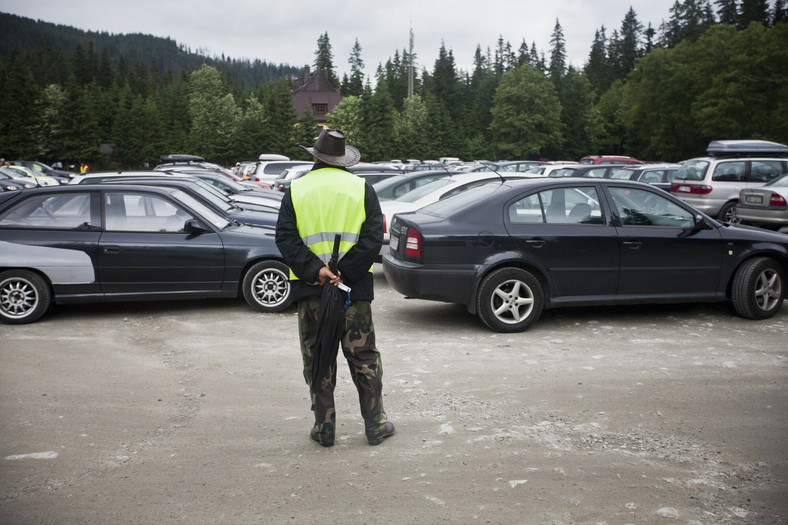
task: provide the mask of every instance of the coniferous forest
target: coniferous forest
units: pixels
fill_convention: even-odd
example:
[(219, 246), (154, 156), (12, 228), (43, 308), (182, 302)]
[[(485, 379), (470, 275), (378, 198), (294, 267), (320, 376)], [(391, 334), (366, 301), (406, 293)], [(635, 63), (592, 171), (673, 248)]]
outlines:
[[(473, 71), (457, 70), (452, 49), (442, 46), (433, 67), (415, 72), (414, 97), (408, 98), (408, 53), (395, 50), (391, 58), (371, 75), (364, 72), (363, 45), (357, 41), (348, 59), (351, 72), (338, 79), (328, 33), (317, 35), (314, 67), (328, 70), (344, 98), (329, 116), (329, 125), (346, 130), (366, 161), (451, 156), (470, 159), (527, 159), (576, 160), (587, 154), (628, 154), (644, 160), (679, 161), (703, 154), (710, 139), (764, 139), (788, 144), (788, 10), (783, 0), (677, 0), (660, 27), (644, 26), (633, 9), (624, 14), (619, 27), (598, 28), (582, 69), (567, 66), (565, 40), (560, 21), (556, 20), (549, 49), (539, 50), (533, 42), (510, 43), (501, 38), (491, 47), (476, 45)], [(290, 101), (290, 87), (302, 68), (200, 55), (172, 40), (143, 35), (96, 33), (0, 13), (0, 92), (0, 157), (72, 165), (85, 162), (98, 169), (132, 169), (155, 165), (164, 153), (191, 153), (224, 165), (257, 158), (260, 153), (279, 153), (300, 159), (306, 154), (295, 145), (313, 143), (317, 128), (310, 116), (298, 121)]]

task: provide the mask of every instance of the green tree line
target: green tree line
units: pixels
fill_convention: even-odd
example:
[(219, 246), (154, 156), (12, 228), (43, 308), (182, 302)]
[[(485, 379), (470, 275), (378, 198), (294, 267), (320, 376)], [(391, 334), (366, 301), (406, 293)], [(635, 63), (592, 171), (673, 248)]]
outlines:
[[(642, 26), (632, 8), (610, 35), (606, 27), (598, 28), (583, 69), (567, 66), (564, 33), (557, 19), (547, 55), (525, 40), (516, 48), (500, 37), (494, 49), (476, 47), (473, 71), (458, 71), (451, 48), (442, 45), (431, 70), (414, 71), (414, 96), (408, 97), (409, 58), (407, 51), (397, 52), (370, 77), (363, 74), (363, 47), (356, 41), (348, 60), (351, 75), (336, 76), (328, 33), (319, 36), (314, 66), (327, 70), (344, 97), (329, 116), (329, 126), (344, 129), (367, 161), (400, 158), (526, 159), (537, 158), (576, 160), (585, 154), (629, 154), (645, 160), (677, 161), (701, 154), (711, 139), (758, 138), (788, 143), (788, 39), (785, 7), (782, 1), (746, 0), (677, 0), (659, 30)], [(283, 66), (269, 70), (270, 78), (251, 80), (238, 63), (226, 58), (189, 65), (170, 62), (163, 68), (154, 56), (132, 59), (102, 42), (78, 40), (68, 53), (53, 40), (45, 40), (0, 53), (0, 156), (75, 164), (84, 161), (101, 168), (131, 169), (157, 163), (163, 153), (193, 153), (226, 165), (267, 152), (304, 157), (297, 145), (313, 143), (317, 128), (309, 116), (297, 122), (291, 103), (290, 87), (296, 71)]]

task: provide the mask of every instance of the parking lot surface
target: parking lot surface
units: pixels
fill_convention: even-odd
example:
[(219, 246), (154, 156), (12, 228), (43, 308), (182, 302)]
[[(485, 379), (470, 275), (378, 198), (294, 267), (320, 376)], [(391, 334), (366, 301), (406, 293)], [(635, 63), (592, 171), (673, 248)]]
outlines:
[(356, 394), (346, 366), (340, 362), (337, 392), (337, 445), (326, 449), (308, 439), (311, 421), (307, 388), (303, 381), (294, 307), (282, 314), (257, 314), (241, 300), (58, 306), (35, 325), (0, 326), (0, 523), (26, 524), (159, 523), (446, 523), (788, 523), (788, 366), (788, 305), (771, 319), (758, 322), (737, 318), (728, 304), (578, 308), (547, 311), (531, 330), (516, 334), (493, 333), (459, 306), (404, 299), (389, 287), (378, 264), (373, 312), (384, 369), (384, 406), (398, 433), (377, 447), (367, 446)]

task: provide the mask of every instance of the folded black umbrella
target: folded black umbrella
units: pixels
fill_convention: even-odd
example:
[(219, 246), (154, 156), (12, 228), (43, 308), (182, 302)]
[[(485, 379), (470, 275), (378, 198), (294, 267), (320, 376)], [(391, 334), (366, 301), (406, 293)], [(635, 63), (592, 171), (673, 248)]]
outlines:
[[(326, 281), (322, 291), (315, 345), (313, 352), (312, 375), (312, 390), (317, 389), (323, 379), (329, 378), (331, 366), (336, 362), (339, 344), (343, 333), (346, 306), (344, 293), (349, 294), (350, 289), (345, 286), (341, 286), (346, 292)], [(338, 271), (338, 254), (341, 237), (338, 233), (335, 237), (332, 256), (328, 268), (336, 275)]]

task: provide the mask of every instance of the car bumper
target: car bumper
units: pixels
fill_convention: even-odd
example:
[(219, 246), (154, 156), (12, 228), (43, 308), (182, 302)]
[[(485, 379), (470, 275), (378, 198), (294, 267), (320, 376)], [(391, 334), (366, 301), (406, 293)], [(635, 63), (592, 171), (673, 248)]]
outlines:
[(736, 217), (741, 221), (762, 224), (767, 224), (777, 226), (788, 226), (788, 210), (777, 211), (771, 210), (737, 206), (736, 211)]
[(674, 192), (671, 192), (672, 195), (679, 198), (699, 211), (713, 217), (715, 217), (721, 208), (725, 201), (693, 197), (687, 194)]
[(383, 268), (386, 279), (395, 290), (409, 298), (429, 300), (461, 304), (467, 306), (473, 311), (473, 300), (477, 270), (475, 266), (457, 268), (457, 265), (428, 267), (422, 264), (407, 262), (394, 258), (391, 253), (384, 253), (383, 258)]

